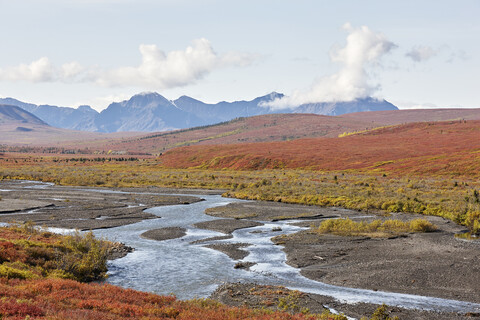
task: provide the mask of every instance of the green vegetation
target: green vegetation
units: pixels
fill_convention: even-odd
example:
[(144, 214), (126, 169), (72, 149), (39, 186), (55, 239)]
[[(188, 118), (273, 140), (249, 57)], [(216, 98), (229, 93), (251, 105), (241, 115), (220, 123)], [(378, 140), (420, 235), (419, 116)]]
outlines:
[(432, 232), (438, 229), (437, 227), (425, 219), (416, 219), (406, 222), (394, 219), (390, 219), (383, 221), (379, 220), (375, 220), (369, 223), (363, 221), (359, 222), (351, 221), (353, 220), (346, 218), (348, 219), (330, 219), (323, 221), (319, 227), (313, 230), (319, 233), (331, 233), (344, 236), (357, 236), (359, 235), (377, 237), (382, 237), (409, 232)]

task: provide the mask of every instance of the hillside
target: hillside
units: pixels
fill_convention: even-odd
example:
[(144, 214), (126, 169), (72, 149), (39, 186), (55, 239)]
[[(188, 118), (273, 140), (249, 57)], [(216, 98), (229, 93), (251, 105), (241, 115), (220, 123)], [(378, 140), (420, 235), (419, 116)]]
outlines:
[(437, 121), (458, 120), (462, 119), (467, 120), (480, 120), (480, 108), (470, 109), (448, 108), (446, 109), (423, 109), (401, 110), (392, 110), (368, 112), (359, 112), (340, 115), (339, 117), (343, 119), (363, 121), (375, 123), (381, 123), (384, 125), (391, 125), (415, 122), (430, 121)]
[(337, 137), (340, 133), (375, 127), (379, 125), (357, 120), (311, 114), (272, 114), (237, 119), (219, 124), (169, 132), (151, 134), (140, 137), (125, 140), (106, 146), (109, 150), (126, 151), (133, 153), (138, 152), (161, 153), (172, 148), (191, 145), (205, 145), (239, 143), (293, 140), (310, 137)]
[(292, 114), (275, 114), (263, 115), (245, 118), (239, 118), (226, 122), (208, 126), (197, 127), (183, 130), (151, 134), (136, 138), (124, 140), (108, 145), (103, 149), (121, 151), (127, 151), (132, 153), (145, 152), (156, 154), (162, 153), (170, 149), (183, 146), (260, 142), (293, 140), (302, 138), (335, 137), (346, 132), (354, 132), (378, 127), (423, 121), (441, 121), (457, 119), (480, 120), (480, 109), (430, 109), (428, 110), (400, 110), (382, 111), (360, 112), (338, 116), (328, 116), (296, 113)]
[(19, 107), (10, 105), (0, 105), (0, 124), (4, 125), (13, 124), (22, 124), (43, 125), (47, 125), (46, 123), (34, 115), (30, 113)]
[(384, 128), (339, 138), (314, 138), (291, 141), (254, 143), (208, 146), (196, 146), (184, 147), (171, 150), (161, 157), (161, 164), (166, 167), (175, 168), (188, 168), (195, 167), (220, 169), (224, 168), (237, 169), (290, 168), (309, 168), (321, 170), (373, 170), (409, 173), (441, 173), (446, 170), (451, 174), (467, 174), (478, 177), (478, 162), (480, 158), (480, 121), (451, 121), (447, 122), (414, 123)]

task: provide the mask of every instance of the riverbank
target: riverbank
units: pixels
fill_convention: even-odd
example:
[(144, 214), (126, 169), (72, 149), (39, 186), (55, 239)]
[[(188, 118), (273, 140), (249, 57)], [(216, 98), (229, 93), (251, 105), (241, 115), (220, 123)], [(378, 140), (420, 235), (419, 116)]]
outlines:
[[(380, 212), (366, 215), (355, 211), (336, 208), (323, 208), (267, 202), (251, 202), (247, 203), (235, 203), (207, 210), (207, 214), (244, 220), (267, 221), (277, 220), (280, 216), (292, 219), (308, 216), (316, 218), (307, 222), (297, 222), (296, 225), (313, 228), (293, 234), (272, 238), (275, 244), (282, 245), (287, 256), (287, 264), (301, 269), (301, 274), (313, 280), (339, 286), (404, 293), (480, 303), (480, 283), (476, 280), (480, 272), (480, 243), (457, 240), (454, 235), (465, 230), (465, 228), (441, 217), (421, 216), (437, 226), (438, 231), (430, 233), (409, 233), (383, 238), (337, 236), (328, 234), (323, 235), (313, 231), (326, 217), (348, 218), (358, 221), (384, 220), (388, 219), (411, 220), (420, 216), (412, 214), (395, 213), (386, 215)], [(316, 296), (319, 305), (327, 304), (349, 315), (364, 315), (370, 313), (374, 305), (362, 304), (342, 304), (338, 302), (332, 302), (332, 298)], [(464, 319), (465, 315), (455, 315), (444, 313), (435, 315), (422, 312), (411, 312), (397, 308), (402, 319)], [(251, 298), (248, 293), (249, 285), (235, 284), (234, 289), (230, 288), (222, 293), (216, 293), (214, 297), (227, 297), (229, 292), (235, 292), (236, 299), (248, 304)], [(219, 301), (230, 303), (231, 299), (223, 298)], [(247, 292), (247, 296), (243, 298), (243, 292)]]

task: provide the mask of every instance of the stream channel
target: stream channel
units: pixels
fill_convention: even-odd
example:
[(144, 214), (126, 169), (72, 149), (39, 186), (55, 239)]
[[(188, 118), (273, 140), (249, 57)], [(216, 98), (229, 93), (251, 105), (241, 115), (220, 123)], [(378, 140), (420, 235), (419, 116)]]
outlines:
[[(95, 230), (94, 235), (114, 241), (120, 241), (136, 250), (123, 258), (109, 262), (109, 283), (123, 287), (162, 294), (174, 294), (180, 299), (200, 298), (207, 297), (221, 284), (227, 282), (253, 282), (261, 284), (281, 285), (305, 292), (331, 296), (343, 302), (352, 303), (362, 302), (428, 310), (459, 312), (480, 312), (480, 304), (422, 296), (349, 288), (330, 285), (315, 281), (302, 276), (298, 270), (285, 264), (286, 258), (281, 246), (274, 245), (270, 240), (272, 236), (297, 232), (303, 228), (290, 225), (293, 221), (268, 222), (261, 226), (236, 230), (231, 239), (212, 241), (199, 244), (191, 244), (192, 241), (223, 235), (222, 233), (192, 227), (195, 223), (218, 219), (204, 214), (204, 209), (244, 200), (223, 198), (218, 195), (200, 195), (205, 201), (192, 204), (156, 207), (146, 210), (162, 218), (108, 229)], [(248, 243), (252, 245), (243, 249), (250, 253), (241, 261), (257, 263), (248, 270), (233, 269), (236, 262), (224, 254), (202, 246), (213, 243)], [(187, 234), (181, 238), (162, 241), (144, 239), (139, 235), (146, 231), (166, 227), (181, 227), (187, 229)], [(276, 227), (280, 227), (282, 231), (272, 231)]]

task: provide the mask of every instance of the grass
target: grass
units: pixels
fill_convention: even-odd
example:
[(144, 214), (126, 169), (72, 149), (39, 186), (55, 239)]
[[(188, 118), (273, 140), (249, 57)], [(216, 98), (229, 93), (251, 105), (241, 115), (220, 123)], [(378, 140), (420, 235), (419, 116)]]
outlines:
[(346, 219), (328, 219), (322, 222), (318, 228), (314, 228), (313, 230), (321, 234), (330, 233), (343, 236), (356, 236), (385, 237), (410, 232), (432, 232), (438, 230), (435, 225), (424, 219), (415, 219), (407, 222), (395, 219), (390, 219), (383, 221), (379, 220), (375, 220), (369, 223), (367, 222), (356, 222), (348, 218)]
[(334, 206), (367, 212), (377, 211), (392, 212), (403, 212), (439, 216), (456, 222), (467, 227), (472, 234), (480, 234), (480, 180), (467, 176), (452, 177), (417, 176), (401, 177), (373, 172), (363, 173), (354, 170), (334, 171), (321, 171), (284, 169), (248, 171), (162, 168), (156, 159), (138, 159), (138, 161), (70, 161), (61, 157), (35, 157), (26, 155), (22, 157), (0, 159), (0, 179), (15, 179), (38, 180), (64, 185), (115, 187), (146, 187), (151, 186), (179, 188), (225, 189), (224, 196), (243, 199), (274, 201), (299, 204), (323, 206)]

